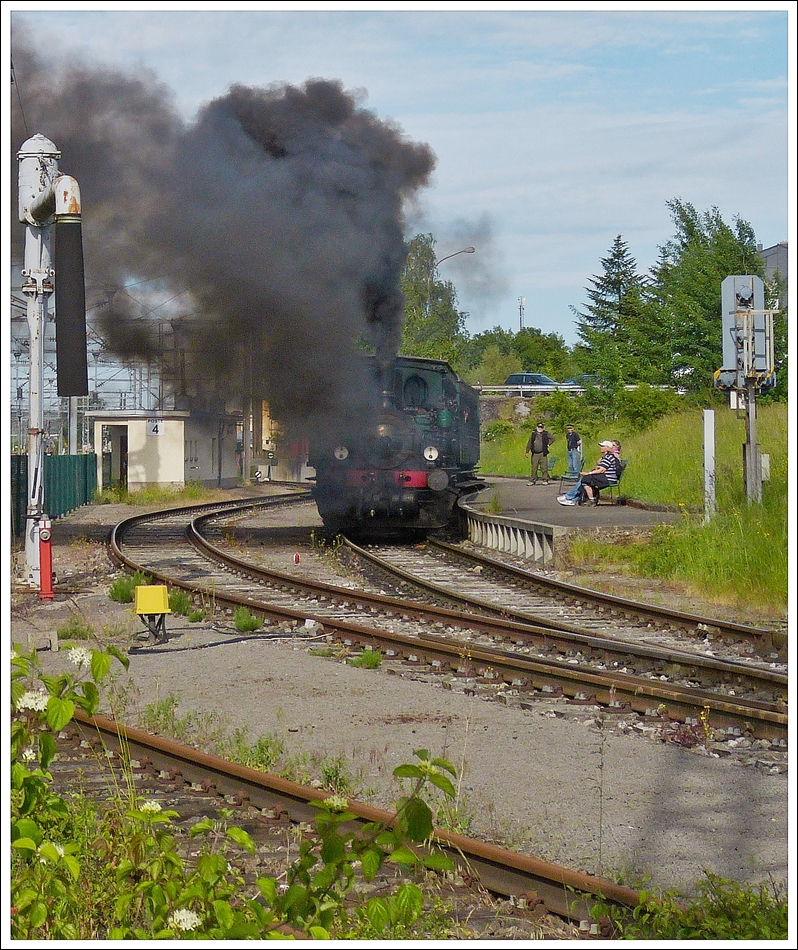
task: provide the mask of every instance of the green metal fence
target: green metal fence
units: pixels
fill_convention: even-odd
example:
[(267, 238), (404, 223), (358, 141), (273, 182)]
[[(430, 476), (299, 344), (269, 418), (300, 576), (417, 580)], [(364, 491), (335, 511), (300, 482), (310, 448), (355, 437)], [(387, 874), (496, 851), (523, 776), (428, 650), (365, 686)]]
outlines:
[[(95, 453), (80, 455), (44, 455), (43, 475), (45, 511), (52, 518), (56, 518), (92, 501), (97, 485), (96, 473), (97, 459)], [(13, 534), (19, 537), (24, 531), (27, 497), (27, 455), (15, 455), (11, 457), (12, 520)]]

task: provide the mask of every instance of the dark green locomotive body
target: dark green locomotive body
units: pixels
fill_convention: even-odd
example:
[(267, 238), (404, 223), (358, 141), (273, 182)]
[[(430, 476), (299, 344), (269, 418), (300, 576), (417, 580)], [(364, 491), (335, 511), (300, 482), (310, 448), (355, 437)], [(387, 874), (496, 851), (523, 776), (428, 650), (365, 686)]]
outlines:
[(398, 356), (381, 375), (375, 361), (371, 369), (378, 398), (359, 420), (350, 420), (337, 431), (326, 432), (312, 444), (309, 462), (316, 470), (315, 500), (325, 525), (337, 531), (380, 537), (425, 532), (450, 524), (457, 498), (484, 485), (475, 473), (479, 458), (479, 404), (477, 392), (458, 377), (446, 361)]

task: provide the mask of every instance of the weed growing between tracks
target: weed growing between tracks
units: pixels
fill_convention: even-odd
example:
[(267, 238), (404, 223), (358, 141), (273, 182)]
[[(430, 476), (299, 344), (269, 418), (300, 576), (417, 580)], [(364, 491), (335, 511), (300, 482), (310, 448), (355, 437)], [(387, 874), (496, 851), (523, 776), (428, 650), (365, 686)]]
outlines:
[(706, 878), (697, 885), (698, 897), (687, 906), (677, 893), (667, 892), (663, 895), (641, 892), (640, 906), (626, 910), (596, 906), (593, 913), (598, 920), (610, 913), (619, 938), (633, 940), (653, 939), (664, 940), (782, 940), (788, 937), (788, 900), (783, 888), (772, 882), (755, 887), (743, 887), (736, 883), (706, 872)]
[[(191, 866), (179, 855), (171, 824), (179, 813), (164, 809), (158, 801), (137, 799), (129, 761), (120, 781), (117, 799), (101, 810), (79, 796), (69, 801), (52, 794), (49, 767), (56, 755), (58, 735), (71, 720), (78, 705), (90, 716), (99, 711), (99, 683), (109, 675), (113, 658), (127, 666), (127, 658), (114, 648), (102, 652), (74, 646), (69, 655), (78, 672), (45, 677), (39, 671), (37, 654), (12, 651), (11, 892), (11, 936), (15, 939), (173, 939), (189, 934), (196, 939), (260, 939), (291, 935), (327, 939), (339, 933), (385, 936), (430, 936), (424, 925), (436, 918), (425, 909), (425, 893), (411, 880), (402, 881), (394, 891), (348, 906), (360, 881), (370, 882), (387, 862), (399, 865), (415, 876), (452, 871), (453, 863), (446, 855), (428, 847), (433, 829), (432, 812), (420, 794), (434, 788), (452, 798), (454, 766), (417, 749), (415, 762), (397, 766), (394, 776), (411, 784), (389, 823), (374, 821), (355, 829), (347, 800), (339, 793), (313, 805), (318, 810), (314, 834), (301, 838), (298, 856), (281, 879), (260, 876), (253, 887), (246, 885), (240, 859), (255, 852), (255, 844), (244, 830), (230, 824), (231, 812), (222, 811), (219, 818), (199, 820), (190, 831), (201, 845)], [(333, 764), (330, 779), (341, 785), (340, 769)], [(160, 712), (173, 719), (174, 703), (168, 703)], [(449, 936), (435, 925), (433, 936)]]

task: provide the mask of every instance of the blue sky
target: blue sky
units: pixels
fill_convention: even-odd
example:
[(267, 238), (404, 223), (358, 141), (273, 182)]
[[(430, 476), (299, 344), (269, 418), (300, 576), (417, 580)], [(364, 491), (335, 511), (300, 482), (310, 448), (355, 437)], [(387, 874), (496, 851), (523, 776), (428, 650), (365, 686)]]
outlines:
[(648, 269), (673, 231), (666, 201), (677, 197), (704, 211), (716, 205), (729, 223), (738, 215), (750, 222), (764, 247), (788, 239), (791, 226), (788, 148), (795, 163), (794, 130), (788, 126), (789, 36), (795, 32), (794, 4), (572, 4), (363, 4), (246, 4), (218, 11), (215, 4), (120, 4), (86, 4), (8, 3), (4, 10), (35, 28), (40, 51), (52, 44), (96, 63), (134, 71), (146, 65), (170, 88), (187, 123), (202, 103), (224, 94), (232, 83), (263, 85), (283, 81), (300, 84), (310, 77), (339, 78), (347, 89), (362, 89), (365, 105), (381, 118), (394, 120), (411, 140), (427, 142), (438, 157), (433, 183), (408, 212), (409, 232), (432, 231), (440, 258), (473, 244), (477, 253), (455, 257), (440, 266), (441, 277), (453, 280), (472, 335), (495, 326), (516, 330), (520, 323), (518, 297), (526, 298), (524, 323), (577, 342), (570, 305), (582, 306), (585, 286), (618, 233), (624, 236), (642, 271)]

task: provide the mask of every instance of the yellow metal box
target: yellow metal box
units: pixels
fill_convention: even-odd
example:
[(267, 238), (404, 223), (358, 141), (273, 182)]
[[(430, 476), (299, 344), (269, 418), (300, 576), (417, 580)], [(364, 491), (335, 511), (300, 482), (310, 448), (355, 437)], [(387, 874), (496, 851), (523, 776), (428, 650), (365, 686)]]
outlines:
[(168, 588), (164, 585), (140, 585), (135, 588), (135, 610), (137, 614), (166, 614), (171, 613), (168, 601)]

